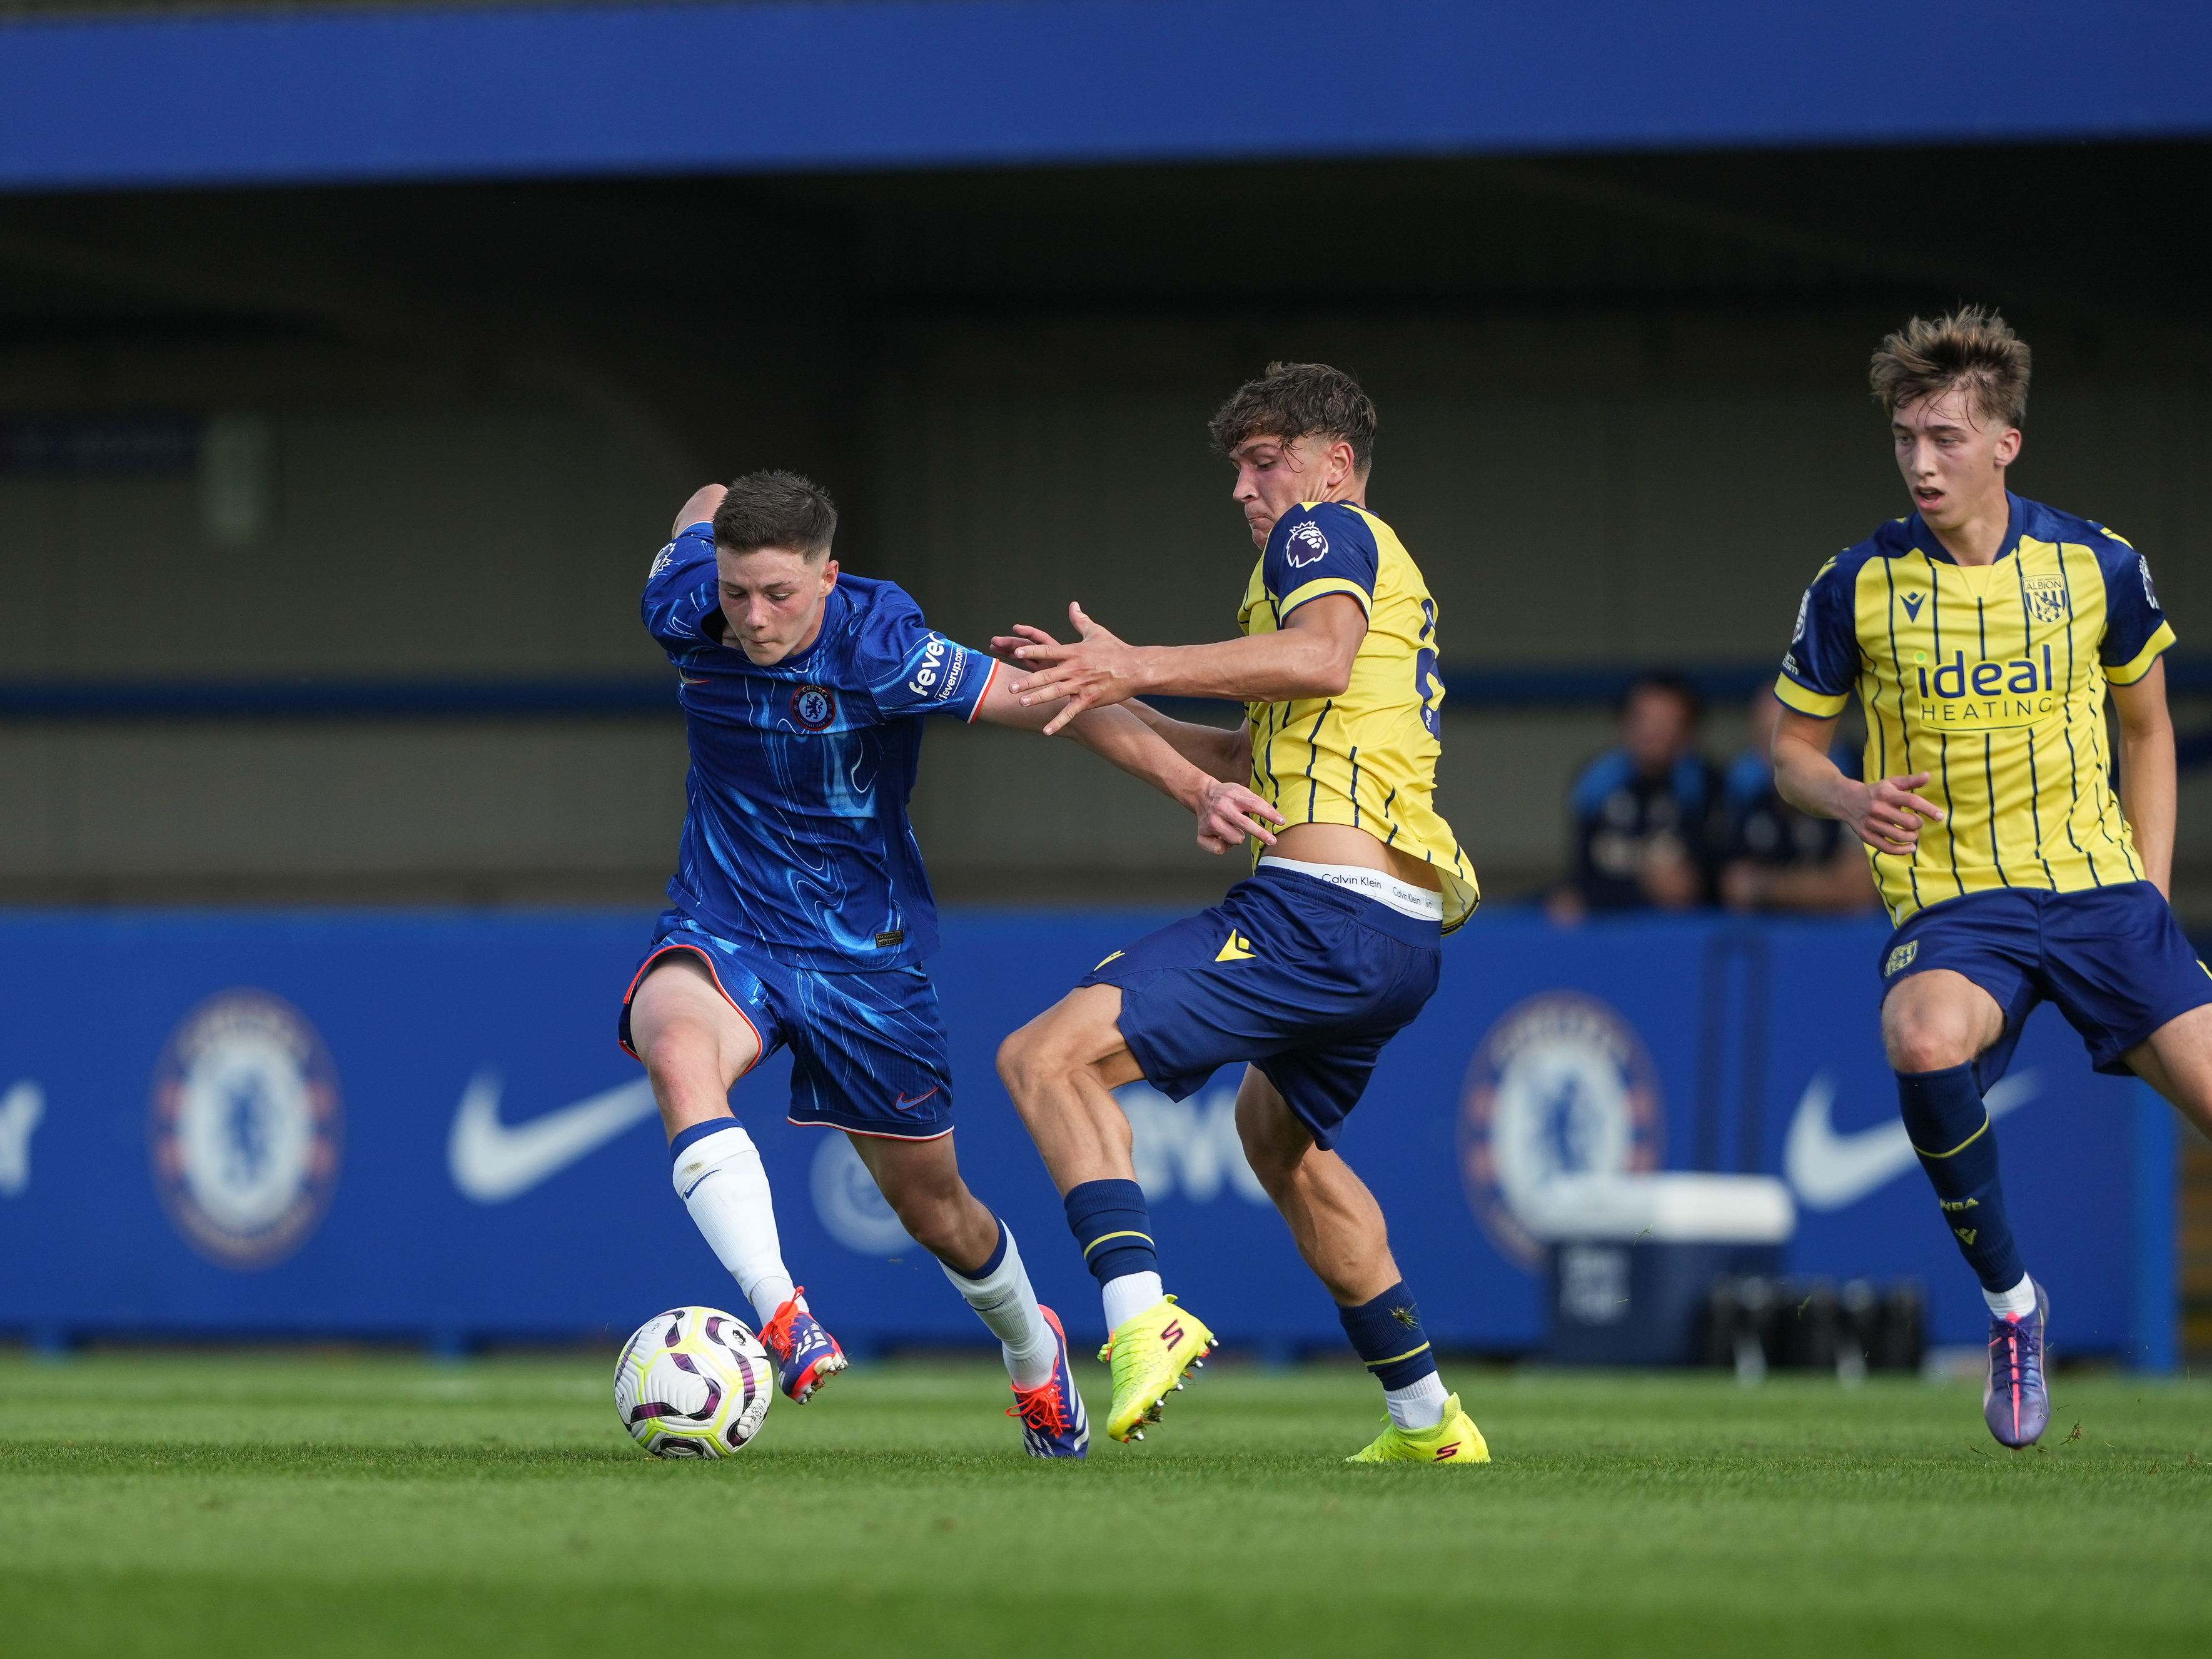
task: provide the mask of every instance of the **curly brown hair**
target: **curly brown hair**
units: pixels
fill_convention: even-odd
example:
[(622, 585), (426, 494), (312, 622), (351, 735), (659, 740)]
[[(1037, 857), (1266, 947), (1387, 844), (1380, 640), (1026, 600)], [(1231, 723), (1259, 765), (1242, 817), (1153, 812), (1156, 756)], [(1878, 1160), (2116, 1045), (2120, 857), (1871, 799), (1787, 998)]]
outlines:
[(1289, 441), (1313, 434), (1343, 440), (1351, 445), (1356, 471), (1364, 474), (1370, 469), (1379, 418), (1373, 403), (1352, 375), (1326, 364), (1271, 362), (1265, 374), (1237, 388), (1214, 415), (1208, 428), (1214, 445), (1224, 455), (1255, 436), (1273, 436)]
[(2031, 350), (1995, 309), (1970, 304), (1929, 320), (1915, 316), (1901, 329), (1887, 336), (1872, 357), (1869, 380), (1874, 398), (1891, 416), (1904, 404), (1963, 386), (1974, 416), (2015, 428), (2024, 423), (2032, 362)]
[(716, 548), (740, 555), (771, 547), (799, 553), (810, 562), (819, 562), (830, 551), (837, 520), (837, 512), (828, 492), (799, 474), (771, 469), (744, 475), (732, 481), (712, 521)]

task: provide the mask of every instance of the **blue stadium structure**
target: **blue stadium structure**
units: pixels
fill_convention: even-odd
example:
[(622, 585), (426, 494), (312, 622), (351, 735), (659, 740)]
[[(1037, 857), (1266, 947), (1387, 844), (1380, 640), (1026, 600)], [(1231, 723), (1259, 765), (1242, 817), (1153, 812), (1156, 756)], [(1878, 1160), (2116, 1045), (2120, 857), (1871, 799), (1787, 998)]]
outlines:
[[(39, 188), (673, 173), (721, 171), (1389, 157), (1765, 147), (2177, 138), (2212, 133), (2212, 17), (2196, 6), (2125, 0), (2085, 13), (2064, 0), (1972, 5), (1948, 22), (1972, 34), (1975, 72), (1905, 58), (1899, 47), (1933, 9), (1906, 0), (1821, 9), (1744, 1), (1649, 6), (1586, 0), (1531, 6), (1373, 0), (1350, 14), (1322, 0), (856, 0), (852, 3), (439, 7), (15, 21), (0, 27), (0, 187)], [(1316, 40), (1331, 40), (1325, 76), (1314, 75)]]

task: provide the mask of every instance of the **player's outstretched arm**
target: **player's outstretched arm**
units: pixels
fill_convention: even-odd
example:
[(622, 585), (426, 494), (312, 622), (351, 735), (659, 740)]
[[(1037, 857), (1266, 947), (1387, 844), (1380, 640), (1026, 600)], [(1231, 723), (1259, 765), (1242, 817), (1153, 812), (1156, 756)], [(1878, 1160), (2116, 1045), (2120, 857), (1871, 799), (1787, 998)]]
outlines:
[(1366, 613), (1358, 601), (1339, 592), (1300, 605), (1277, 630), (1201, 646), (1133, 647), (1091, 620), (1078, 604), (1070, 605), (1070, 617), (1079, 636), (1074, 644), (1063, 644), (1032, 628), (1018, 630), (1025, 636), (1010, 645), (1011, 660), (1034, 672), (1013, 688), (1030, 704), (1067, 700), (1045, 731), (1054, 733), (1079, 712), (1148, 694), (1213, 697), (1242, 702), (1274, 702), (1341, 695), (1348, 686), (1354, 660), (1367, 629)]
[(1916, 848), (1922, 819), (1938, 823), (1944, 817), (1942, 810), (1913, 792), (1929, 782), (1929, 775), (1923, 773), (1863, 783), (1847, 777), (1829, 757), (1836, 720), (1819, 719), (1784, 707), (1778, 721), (1772, 753), (1778, 790), (1790, 804), (1810, 814), (1844, 821), (1867, 846), (1883, 853), (1910, 857)]
[(2157, 659), (2140, 680), (2110, 688), (2118, 720), (2118, 780), (2122, 809), (2129, 823), (2138, 856), (2148, 878), (2162, 895), (2168, 894), (2176, 821), (2177, 768), (2173, 733), (2166, 701), (2163, 659)]
[[(1214, 777), (1236, 783), (1247, 779), (1250, 770), (1250, 732), (1248, 720), (1231, 729), (1176, 720), (1139, 699), (1131, 698), (1121, 703), (1183, 757)], [(1026, 644), (1060, 645), (1054, 636), (1029, 624), (1017, 624), (1012, 635), (993, 637), (990, 647), (993, 656), (1018, 669), (1028, 666), (1017, 653)]]
[(1121, 705), (1183, 757), (1215, 778), (1230, 782), (1244, 782), (1251, 775), (1251, 738), (1249, 720), (1242, 720), (1234, 728), (1224, 728), (1174, 720), (1140, 699), (1133, 699)]
[[(1147, 781), (1184, 805), (1196, 817), (1199, 844), (1210, 853), (1224, 853), (1243, 846), (1248, 837), (1254, 836), (1271, 847), (1277, 840), (1267, 826), (1285, 823), (1284, 815), (1237, 778), (1224, 779), (1190, 762), (1124, 708), (1088, 710), (1073, 718), (1068, 734), (1113, 764)], [(1162, 763), (1172, 757), (1172, 766)]]
[(1001, 678), (991, 685), (975, 718), (993, 723), (1048, 732), (1065, 721), (1073, 738), (1117, 767), (1150, 784), (1193, 812), (1197, 820), (1197, 837), (1200, 847), (1217, 854), (1241, 846), (1252, 836), (1272, 846), (1275, 838), (1267, 826), (1284, 822), (1282, 813), (1238, 781), (1212, 776), (1178, 752), (1127, 709), (1116, 708), (1093, 709), (1071, 718), (1051, 704), (1025, 707)]

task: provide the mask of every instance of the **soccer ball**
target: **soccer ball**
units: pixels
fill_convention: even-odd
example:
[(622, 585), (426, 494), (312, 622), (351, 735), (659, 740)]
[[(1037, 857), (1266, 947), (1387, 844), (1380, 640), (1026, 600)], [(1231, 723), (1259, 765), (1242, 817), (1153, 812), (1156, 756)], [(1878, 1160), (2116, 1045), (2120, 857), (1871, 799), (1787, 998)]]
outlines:
[(625, 1344), (616, 1367), (614, 1387), (617, 1412), (631, 1436), (651, 1454), (662, 1457), (720, 1458), (744, 1447), (760, 1429), (774, 1395), (774, 1368), (765, 1350), (744, 1322), (717, 1309), (692, 1306), (665, 1311), (646, 1322)]

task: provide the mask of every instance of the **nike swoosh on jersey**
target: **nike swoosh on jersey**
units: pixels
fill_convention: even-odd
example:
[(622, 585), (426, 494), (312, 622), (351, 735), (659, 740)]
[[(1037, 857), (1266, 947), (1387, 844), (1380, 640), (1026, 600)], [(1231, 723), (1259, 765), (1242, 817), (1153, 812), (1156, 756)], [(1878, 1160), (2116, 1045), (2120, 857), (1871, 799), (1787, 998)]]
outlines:
[(501, 1122), (498, 1111), (502, 1086), (498, 1074), (487, 1071), (477, 1073), (466, 1086), (451, 1127), (447, 1147), (449, 1172), (458, 1190), (474, 1201), (488, 1205), (507, 1201), (533, 1188), (656, 1111), (650, 1080), (642, 1078), (514, 1125)]
[[(1814, 1074), (1800, 1101), (1786, 1135), (1783, 1170), (1799, 1202), (1810, 1211), (1836, 1210), (1853, 1204), (1914, 1166), (1917, 1159), (1902, 1121), (1893, 1121), (1845, 1135), (1836, 1133), (1830, 1115), (1835, 1091), (1832, 1078), (1824, 1073)], [(2000, 1080), (1984, 1097), (1991, 1121), (2027, 1103), (2042, 1091), (2040, 1075), (2033, 1069)]]

